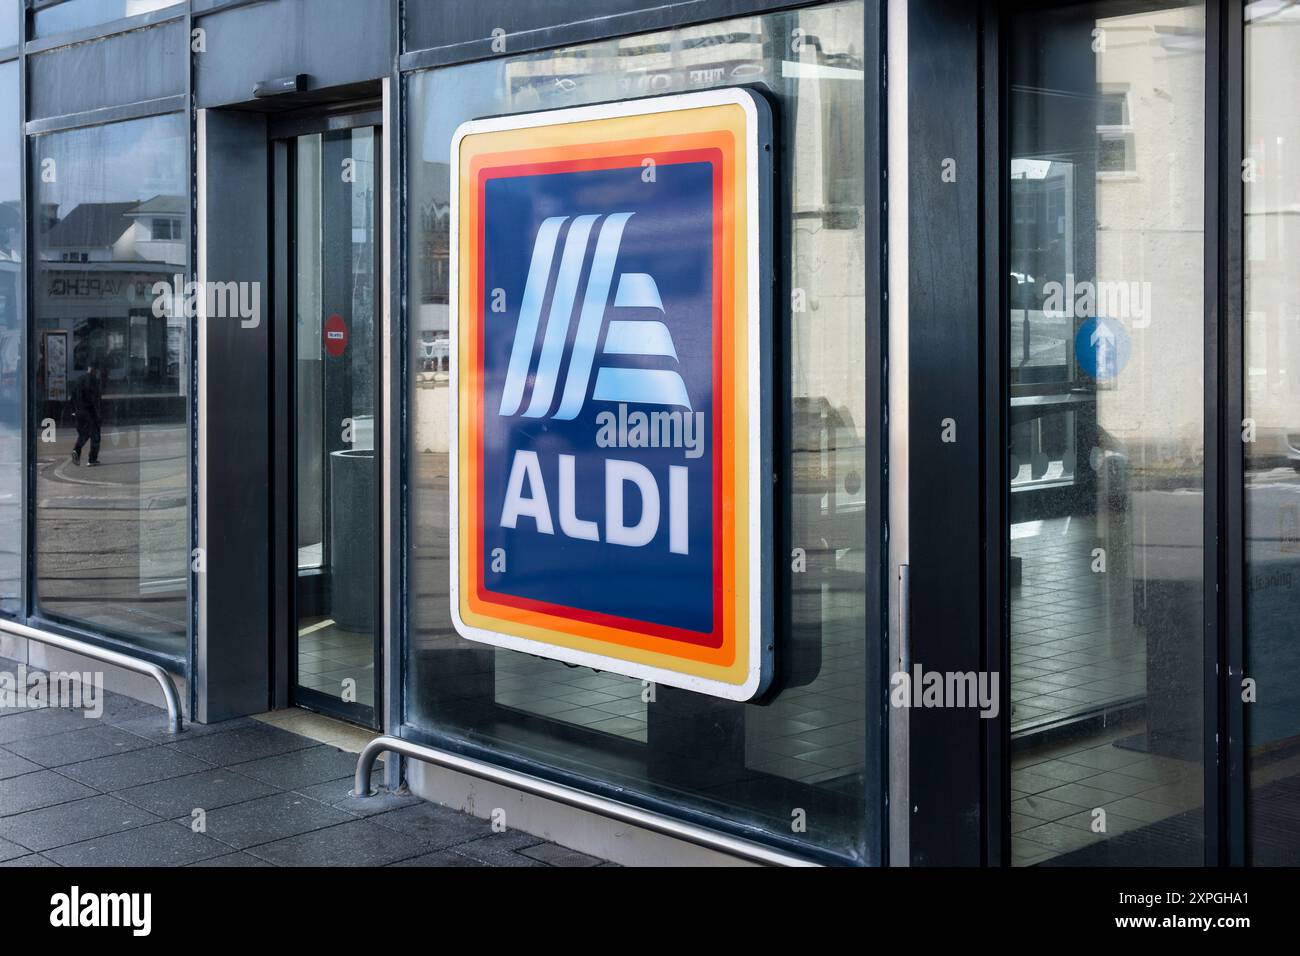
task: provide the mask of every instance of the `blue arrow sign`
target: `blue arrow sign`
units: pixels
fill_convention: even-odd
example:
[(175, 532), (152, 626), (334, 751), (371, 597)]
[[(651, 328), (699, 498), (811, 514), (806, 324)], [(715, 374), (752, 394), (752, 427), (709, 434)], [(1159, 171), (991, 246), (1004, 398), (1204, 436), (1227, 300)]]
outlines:
[(1131, 355), (1131, 341), (1127, 331), (1121, 323), (1114, 319), (1106, 317), (1095, 317), (1086, 321), (1080, 328), (1075, 337), (1075, 352), (1080, 369), (1097, 381), (1106, 381), (1115, 378), (1127, 364)]

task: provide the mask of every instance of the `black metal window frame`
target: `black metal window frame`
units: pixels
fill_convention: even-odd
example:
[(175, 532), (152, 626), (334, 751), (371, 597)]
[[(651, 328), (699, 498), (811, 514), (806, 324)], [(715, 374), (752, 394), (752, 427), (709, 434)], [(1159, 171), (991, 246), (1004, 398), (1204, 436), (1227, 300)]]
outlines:
[[(298, 210), (299, 160), (297, 139), (304, 135), (349, 129), (373, 128), (376, 136), (377, 174), (375, 205), (382, 205), (388, 171), (379, 167), (384, 132), (382, 111), (369, 102), (358, 104), (355, 112), (325, 116), (296, 114), (276, 118), (268, 126), (268, 137), (273, 157), (273, 233), (274, 281), (278, 305), (285, 315), (296, 315), (296, 268), (297, 240), (294, 227)], [(276, 706), (299, 706), (381, 731), (387, 696), (401, 692), (380, 681), (375, 687), (372, 705), (342, 703), (325, 693), (299, 684), (298, 660), (298, 592), (297, 537), (292, 546), (284, 549), (292, 563), (278, 572), (289, 578), (287, 609), (290, 624), (284, 666), (287, 678), (276, 680), (273, 693), (279, 695), (282, 684), (287, 695), (275, 698)], [(297, 448), (291, 436), (297, 425), (297, 345), (294, 336), (285, 334), (281, 345), (289, 370), (284, 384), (284, 397), (275, 399), (276, 413), (284, 418), (283, 463), (277, 464), (288, 475), (283, 503), (289, 529), (296, 529), (299, 500), (296, 477), (298, 464)], [(382, 486), (382, 465), (385, 453), (388, 409), (383, 404), (383, 375), (375, 374), (372, 400), (376, 410), (374, 480), (376, 490)], [(383, 617), (376, 613), (373, 628), (375, 674), (384, 675)], [(379, 329), (383, 301), (377, 288), (375, 298), (373, 361), (378, 369), (382, 350)], [(382, 570), (376, 560), (373, 597), (376, 610), (386, 608)], [(383, 536), (382, 508), (376, 508), (372, 531), (376, 545), (376, 559)], [(376, 281), (382, 274), (385, 242), (375, 241), (374, 266)]]
[[(1248, 859), (1245, 709), (1239, 690), (1244, 671), (1245, 639), (1244, 471), (1241, 426), (1244, 417), (1243, 314), (1243, 200), (1244, 0), (1206, 0), (1204, 135), (1204, 339), (1203, 677), (1204, 865), (1243, 866)], [(1007, 340), (1003, 329), (1009, 197), (1002, 172), (1009, 157), (1006, 19), (1021, 3), (984, 0), (981, 13), (980, 46), (982, 88), (981, 160), (983, 281), (981, 326), (984, 331), (984, 534), (986, 559), (982, 574), (985, 611), (982, 659), (986, 668), (1009, 675), (1007, 582), (1009, 546), (1003, 523), (1010, 509), (1006, 464)], [(1010, 686), (1002, 681), (1003, 716), (984, 729), (985, 777), (982, 787), (981, 862), (992, 865), (1011, 864), (1008, 796), (1010, 785)]]
[(17, 13), (17, 44), (0, 50), (0, 62), (9, 63), (16, 62), (18, 66), (18, 102), (17, 106), (19, 154), (19, 209), (22, 220), (22, 267), (18, 273), (16, 295), (17, 307), (24, 329), (23, 360), (24, 373), (18, 383), (19, 406), (23, 411), (21, 425), (21, 443), (23, 459), (20, 484), (21, 504), (19, 555), (19, 614), (0, 613), (4, 617), (27, 623), (27, 595), (29, 591), (29, 516), (27, 503), (31, 499), (29, 470), (26, 461), (30, 430), (29, 416), (27, 412), (29, 395), (26, 369), (31, 361), (27, 353), (30, 323), (27, 319), (27, 279), (30, 244), (28, 223), (28, 198), (26, 185), (28, 181), (28, 153), (26, 137), (23, 132), (26, 115), (27, 91), (26, 64), (22, 52), (26, 27), (25, 2), (20, 0)]

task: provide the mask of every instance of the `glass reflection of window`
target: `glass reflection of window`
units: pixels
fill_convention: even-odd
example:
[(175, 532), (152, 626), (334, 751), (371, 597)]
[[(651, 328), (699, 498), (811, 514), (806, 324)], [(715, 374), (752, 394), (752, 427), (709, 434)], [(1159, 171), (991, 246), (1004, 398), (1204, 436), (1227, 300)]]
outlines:
[(188, 531), (188, 317), (182, 301), (170, 293), (176, 276), (187, 272), (188, 192), (185, 180), (186, 122), (179, 114), (37, 136), (32, 141), (34, 223), (37, 265), (31, 296), (37, 363), (31, 394), (34, 421), (49, 424), (48, 439), (36, 440), (35, 589), (39, 612), (122, 638), (163, 655), (183, 656), (187, 631)]
[(1203, 837), (1202, 686), (1203, 291), (1204, 5), (1172, 1), (1133, 12), (1126, 3), (1098, 3), (1019, 13), (1011, 25), (1009, 184), (1013, 209), (1009, 240), (1009, 617), (1012, 696), (1011, 853), (1016, 864), (1120, 865), (1201, 863)]
[[(22, 520), (22, 400), (25, 336), (19, 297), (22, 281), (23, 218), (21, 208), (20, 141), (18, 115), (19, 91), (18, 61), (0, 64), (0, 613), (16, 614), (21, 612)], [(0, 3), (0, 14), (14, 20), (13, 4)]]
[[(698, 26), (419, 74), (411, 78), (411, 249), (418, 250), (411, 297), (421, 304), (411, 332), (415, 362), (411, 397), (413, 622), (408, 644), (408, 719), (422, 729), (452, 734), (558, 768), (791, 835), (791, 807), (801, 807), (819, 824), (793, 837), (858, 860), (864, 858), (874, 786), (865, 677), (869, 659), (865, 602), (865, 445), (866, 331), (864, 176), (864, 94), (862, 3), (853, 2)], [(659, 686), (650, 696), (640, 681), (463, 642), (453, 632), (447, 610), (447, 387), (446, 362), (448, 150), (453, 130), (463, 119), (739, 84), (761, 83), (778, 101), (781, 189), (789, 216), (780, 245), (789, 252), (790, 286), (809, 290), (810, 306), (792, 315), (793, 394), (787, 407), (793, 486), (787, 504), (796, 541), (810, 544), (805, 580), (787, 597), (794, 617), (782, 648), (789, 666), (783, 688), (766, 707), (736, 704)]]
[(176, 5), (179, 0), (64, 0), (64, 2), (37, 10), (33, 19), (33, 36), (44, 37), (107, 23), (123, 18), (143, 14)]
[(0, 0), (0, 50), (18, 44), (21, 10), (20, 0)]
[(1270, 1), (1246, 3), (1244, 234), (1245, 272), (1244, 332), (1245, 414), (1255, 425), (1254, 441), (1245, 443), (1246, 605), (1246, 675), (1256, 682), (1254, 700), (1247, 708), (1248, 763), (1250, 787), (1248, 814), (1250, 861), (1258, 865), (1300, 865), (1300, 834), (1296, 832), (1294, 808), (1300, 793), (1300, 643), (1296, 639), (1300, 610), (1300, 269), (1296, 258), (1300, 243), (1300, 170), (1293, 155), (1300, 138), (1300, 115), (1295, 108), (1294, 93), (1300, 83), (1300, 8), (1293, 2)]

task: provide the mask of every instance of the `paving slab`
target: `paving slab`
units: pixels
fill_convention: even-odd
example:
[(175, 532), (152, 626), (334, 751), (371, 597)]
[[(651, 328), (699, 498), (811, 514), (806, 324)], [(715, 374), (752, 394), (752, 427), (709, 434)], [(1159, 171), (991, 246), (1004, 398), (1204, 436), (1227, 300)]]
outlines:
[(158, 822), (161, 818), (112, 796), (101, 795), (0, 818), (0, 838), (15, 842), (33, 851), (42, 851)]
[(59, 773), (104, 792), (126, 789), (171, 778), (211, 769), (211, 764), (167, 746), (154, 745), (148, 748), (94, 759), (61, 767)]
[(206, 831), (208, 835), (235, 849), (244, 849), (346, 822), (357, 818), (296, 793), (276, 793), (276, 794), (211, 811), (206, 817)]
[(165, 821), (137, 829), (117, 833), (47, 851), (44, 855), (62, 866), (113, 867), (166, 867), (183, 866), (205, 859), (229, 853), (228, 847), (205, 835), (192, 832), (188, 827)]

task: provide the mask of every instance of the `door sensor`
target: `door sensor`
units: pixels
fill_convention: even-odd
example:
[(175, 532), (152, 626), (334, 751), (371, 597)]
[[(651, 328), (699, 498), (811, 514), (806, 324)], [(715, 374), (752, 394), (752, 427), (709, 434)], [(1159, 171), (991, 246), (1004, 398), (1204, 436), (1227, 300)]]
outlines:
[(298, 74), (293, 76), (259, 81), (254, 88), (253, 94), (255, 98), (262, 98), (291, 93), (301, 92), (306, 89), (307, 79), (307, 74)]

